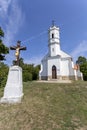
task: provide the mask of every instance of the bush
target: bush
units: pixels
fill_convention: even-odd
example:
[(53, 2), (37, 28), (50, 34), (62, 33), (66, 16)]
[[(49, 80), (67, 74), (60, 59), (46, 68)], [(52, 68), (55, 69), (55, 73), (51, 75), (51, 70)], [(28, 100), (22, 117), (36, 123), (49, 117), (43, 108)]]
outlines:
[(32, 64), (24, 64), (23, 62), (23, 66), (21, 66), (23, 70), (23, 81), (25, 82), (35, 80), (37, 80), (39, 76), (39, 70), (40, 66), (39, 65), (35, 66)]
[(8, 66), (1, 62), (0, 65), (0, 87), (5, 87), (6, 81), (7, 81), (8, 71)]
[(32, 74), (28, 72), (24, 72), (23, 75), (23, 80), (24, 82), (31, 81), (32, 81)]

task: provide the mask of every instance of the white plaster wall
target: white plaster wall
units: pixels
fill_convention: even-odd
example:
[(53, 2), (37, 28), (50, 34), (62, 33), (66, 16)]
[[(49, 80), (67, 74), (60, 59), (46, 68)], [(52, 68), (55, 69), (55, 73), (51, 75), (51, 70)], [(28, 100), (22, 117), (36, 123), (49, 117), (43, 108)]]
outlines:
[(63, 75), (70, 76), (74, 76), (75, 74), (75, 70), (73, 68), (73, 62), (69, 59), (61, 61), (61, 74)]
[(60, 38), (59, 32), (59, 28), (53, 27), (55, 28), (50, 28), (49, 33), (49, 38), (51, 39), (52, 38), (52, 34), (54, 34), (55, 38), (59, 38), (58, 39)]
[(52, 66), (55, 65), (57, 69), (57, 75), (60, 75), (60, 59), (56, 58), (58, 59), (54, 58), (56, 59), (49, 59), (48, 62), (48, 76), (52, 76)]
[(55, 38), (51, 38), (49, 42), (49, 44), (55, 43), (55, 42), (59, 44), (60, 40), (59, 42), (59, 39)]
[(71, 76), (75, 75), (74, 69), (74, 65), (73, 61), (69, 60), (69, 75)]
[(82, 78), (82, 81), (83, 79), (82, 76), (83, 78), (82, 72), (81, 74), (80, 70), (77, 70), (77, 76)]
[(61, 75), (64, 76), (69, 76), (69, 69), (68, 62), (69, 64), (68, 60), (62, 60), (61, 63), (61, 67), (60, 65), (61, 69)]
[(49, 48), (50, 56), (55, 56), (60, 54), (60, 45), (58, 44), (53, 44), (49, 46)]
[(47, 67), (48, 69), (47, 62), (48, 61), (44, 60), (43, 61), (41, 64), (41, 70), (40, 75), (43, 76), (47, 76), (47, 71), (48, 73)]

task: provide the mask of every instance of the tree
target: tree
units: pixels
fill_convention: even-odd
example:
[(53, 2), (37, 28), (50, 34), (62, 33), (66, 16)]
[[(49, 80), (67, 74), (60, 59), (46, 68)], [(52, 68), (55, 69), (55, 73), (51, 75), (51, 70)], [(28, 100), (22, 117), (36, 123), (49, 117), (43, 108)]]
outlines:
[(87, 59), (85, 57), (79, 56), (77, 62), (76, 60), (76, 64), (79, 64), (80, 68), (80, 70), (83, 74), (83, 78), (86, 82), (87, 80)]
[(6, 83), (8, 73), (9, 67), (2, 62), (0, 62), (0, 87), (4, 87)]
[(85, 57), (79, 56), (77, 62), (76, 60), (76, 64), (79, 64), (80, 65), (86, 62), (87, 60)]
[(23, 64), (22, 68), (23, 70), (23, 81), (25, 82), (33, 80), (33, 71), (34, 67), (33, 69), (33, 64)]
[(2, 29), (1, 28), (0, 26), (0, 61), (6, 60), (5, 59), (5, 54), (8, 54), (9, 52), (9, 48), (4, 45), (2, 39), (4, 37), (4, 33)]
[(83, 78), (86, 82), (87, 80), (87, 62), (84, 63), (80, 65), (80, 69), (83, 74)]
[(19, 61), (19, 65), (21, 68), (24, 64), (23, 58), (20, 58)]
[(33, 80), (35, 80), (39, 79), (39, 75), (40, 65), (36, 65), (38, 66), (34, 66), (33, 71)]
[[(22, 68), (24, 64), (23, 58), (20, 58), (19, 61), (19, 66)], [(14, 64), (12, 65), (17, 65), (16, 61), (14, 59), (12, 63)]]

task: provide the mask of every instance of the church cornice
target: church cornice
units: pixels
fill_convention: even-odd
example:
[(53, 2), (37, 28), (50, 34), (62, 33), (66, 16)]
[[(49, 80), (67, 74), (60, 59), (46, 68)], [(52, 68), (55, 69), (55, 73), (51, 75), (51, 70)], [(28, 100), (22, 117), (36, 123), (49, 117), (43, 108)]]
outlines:
[(48, 45), (48, 46), (56, 44), (60, 45), (60, 42), (51, 42), (47, 41), (49, 42)]
[(55, 40), (55, 39), (59, 40), (59, 38), (57, 37), (53, 37), (55, 38), (49, 38), (49, 40)]
[(54, 56), (50, 56), (49, 55), (48, 60), (51, 59), (56, 59), (61, 58), (61, 55), (58, 55)]
[(64, 57), (62, 58), (61, 56), (61, 60), (70, 60), (72, 58), (70, 57)]
[(50, 27), (50, 29), (48, 29), (48, 33), (49, 32), (53, 30), (58, 30), (59, 32), (59, 27), (53, 26), (55, 27)]

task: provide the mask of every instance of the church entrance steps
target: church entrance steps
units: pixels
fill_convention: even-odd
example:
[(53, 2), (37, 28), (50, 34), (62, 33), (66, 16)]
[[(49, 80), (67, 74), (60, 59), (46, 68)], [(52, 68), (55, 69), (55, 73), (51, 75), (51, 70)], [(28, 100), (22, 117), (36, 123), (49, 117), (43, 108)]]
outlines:
[(55, 79), (57, 80), (39, 80), (35, 82), (49, 83), (72, 83), (72, 81), (70, 80), (59, 80)]

